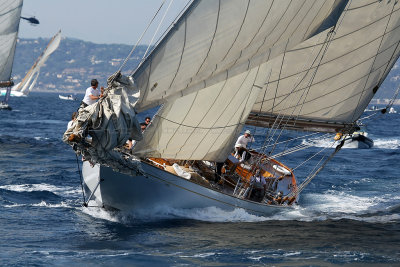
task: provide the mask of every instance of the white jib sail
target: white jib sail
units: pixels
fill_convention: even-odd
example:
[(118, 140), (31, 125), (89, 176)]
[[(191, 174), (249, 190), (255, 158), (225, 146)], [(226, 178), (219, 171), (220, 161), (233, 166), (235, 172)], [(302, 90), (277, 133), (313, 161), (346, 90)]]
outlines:
[[(340, 128), (352, 123), (358, 119), (391, 69), (399, 56), (400, 48), (400, 5), (395, 1), (351, 0), (342, 14), (331, 40), (327, 41), (328, 30), (319, 34), (286, 52), (270, 62), (273, 71), (270, 80), (258, 98), (247, 123), (266, 127), (270, 127), (277, 117), (285, 116), (281, 123), (287, 123), (289, 117), (293, 119), (294, 128), (302, 128), (307, 130), (334, 131), (332, 124)], [(315, 123), (319, 124), (317, 129), (312, 128)]]
[(10, 81), (15, 51), (17, 37), (18, 33), (20, 18), (22, 7), (22, 0), (0, 0), (0, 62), (0, 82), (6, 82)]
[(266, 64), (263, 65), (194, 93), (167, 103), (162, 107), (146, 130), (143, 140), (137, 143), (132, 152), (140, 156), (195, 160), (203, 160), (224, 161), (232, 148), (232, 144), (236, 139), (241, 130), (255, 100), (265, 82)]
[[(39, 57), (20, 83), (11, 90), (19, 91), (23, 92), (26, 96), (32, 90), (35, 84), (37, 79), (40, 72), (40, 68), (42, 67), (53, 52), (57, 50), (61, 41), (61, 31), (60, 31), (55, 35), (53, 36), (46, 48), (43, 52)], [(35, 81), (31, 83), (32, 79), (33, 80)]]

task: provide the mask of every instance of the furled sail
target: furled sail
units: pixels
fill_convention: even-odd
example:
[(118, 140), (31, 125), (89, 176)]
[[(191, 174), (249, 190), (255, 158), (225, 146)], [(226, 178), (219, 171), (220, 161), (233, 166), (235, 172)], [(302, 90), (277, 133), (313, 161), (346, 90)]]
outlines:
[(334, 31), (327, 30), (291, 49), (269, 62), (272, 69), (272, 73), (264, 91), (259, 95), (246, 124), (267, 127), (274, 125), (279, 125), (288, 129), (298, 129), (333, 132), (338, 131), (343, 131), (359, 118), (398, 58), (400, 51), (400, 6), (397, 1), (353, 0), (346, 7)]
[[(198, 1), (187, 11), (171, 36), (167, 36), (164, 42), (160, 44), (142, 67), (133, 75), (141, 92), (138, 109), (168, 100), (156, 116), (144, 135), (144, 139), (135, 146), (133, 153), (137, 155), (179, 159), (224, 161), (240, 131), (257, 97), (267, 80), (270, 67), (266, 62), (280, 53), (335, 23), (344, 5), (339, 1), (280, 1), (278, 5), (277, 1)], [(206, 25), (201, 30), (193, 31), (197, 25)]]
[(36, 83), (38, 77), (40, 72), (41, 67), (42, 67), (53, 52), (58, 48), (61, 41), (61, 31), (60, 31), (55, 35), (54, 35), (41, 55), (40, 55), (31, 68), (25, 76), (22, 81), (13, 87), (12, 90), (19, 91), (26, 95), (31, 91)]
[(10, 87), (12, 84), (11, 78), (11, 74), (13, 63), (18, 32), (21, 12), (22, 8), (22, 0), (0, 0), (0, 64), (0, 87)]
[(237, 0), (224, 1), (218, 0), (196, 0), (191, 4), (173, 27), (133, 75), (136, 84), (140, 90), (141, 96), (136, 107), (139, 112), (150, 107), (160, 105), (170, 99), (177, 98), (216, 84), (236, 75), (243, 73), (267, 61), (335, 23), (347, 1), (342, 0), (303, 0), (299, 1), (283, 0), (259, 0), (255, 1)]

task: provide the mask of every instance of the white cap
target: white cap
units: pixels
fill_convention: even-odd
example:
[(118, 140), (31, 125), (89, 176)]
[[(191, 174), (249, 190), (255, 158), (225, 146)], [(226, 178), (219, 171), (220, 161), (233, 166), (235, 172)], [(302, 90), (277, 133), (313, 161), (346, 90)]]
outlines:
[(252, 135), (251, 134), (250, 130), (246, 130), (245, 133), (246, 134)]

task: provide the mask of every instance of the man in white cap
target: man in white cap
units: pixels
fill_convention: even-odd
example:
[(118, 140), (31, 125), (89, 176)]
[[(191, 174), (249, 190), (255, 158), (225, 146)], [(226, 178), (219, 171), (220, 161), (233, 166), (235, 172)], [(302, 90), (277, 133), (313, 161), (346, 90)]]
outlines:
[(251, 132), (248, 130), (246, 130), (244, 134), (244, 135), (239, 136), (235, 144), (235, 157), (237, 157), (239, 155), (241, 158), (239, 162), (241, 163), (245, 161), (246, 159), (246, 154), (248, 160), (251, 156), (247, 149), (247, 145), (249, 142), (253, 142), (255, 141), (253, 137), (251, 136)]

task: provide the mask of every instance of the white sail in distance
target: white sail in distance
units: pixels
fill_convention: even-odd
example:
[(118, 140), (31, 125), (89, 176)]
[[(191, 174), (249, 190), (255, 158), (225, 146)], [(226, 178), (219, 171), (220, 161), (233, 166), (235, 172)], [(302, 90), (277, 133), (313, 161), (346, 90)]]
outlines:
[(335, 29), (331, 33), (327, 30), (291, 49), (270, 62), (272, 74), (264, 90), (259, 96), (248, 119), (247, 124), (266, 127), (279, 125), (287, 129), (297, 129), (332, 132), (341, 131), (349, 127), (359, 118), (370, 101), (399, 57), (400, 49), (400, 6), (397, 1), (352, 0), (345, 9)]
[(0, 0), (0, 64), (0, 87), (9, 87), (11, 84), (11, 74), (13, 63), (18, 32), (21, 12), (22, 8), (23, 2), (22, 0)]
[(61, 41), (62, 36), (61, 35), (61, 30), (53, 36), (45, 49), (32, 66), (27, 73), (21, 82), (16, 85), (11, 89), (14, 91), (19, 91), (26, 95), (31, 91), (36, 83), (38, 77), (40, 72), (41, 67), (42, 67), (53, 52), (57, 50)]
[(343, 1), (197, 1), (185, 13), (171, 35), (166, 37), (153, 52), (145, 63), (133, 76), (141, 93), (138, 105), (139, 110), (155, 104), (166, 102), (144, 134), (144, 140), (138, 142), (133, 151), (136, 155), (180, 159), (224, 161), (232, 148), (232, 145), (240, 131), (256, 99), (268, 78), (271, 67), (266, 64), (270, 59), (319, 32), (323, 24), (334, 24), (341, 13), (336, 11), (345, 5)]

